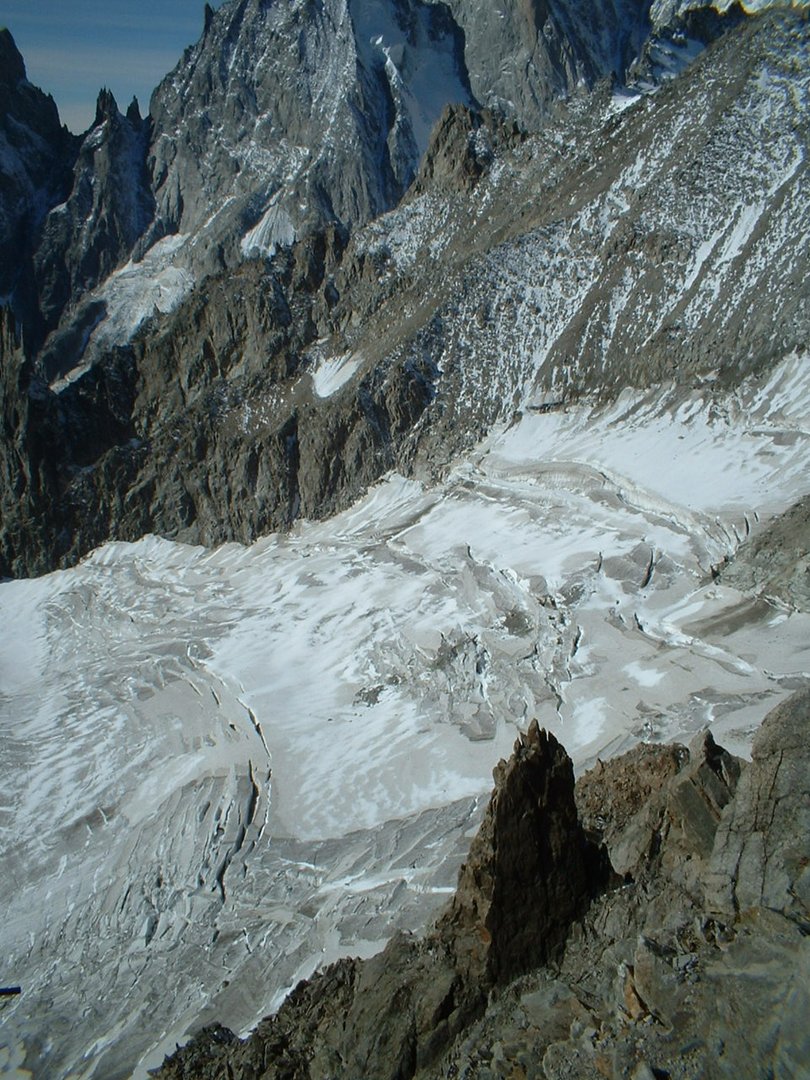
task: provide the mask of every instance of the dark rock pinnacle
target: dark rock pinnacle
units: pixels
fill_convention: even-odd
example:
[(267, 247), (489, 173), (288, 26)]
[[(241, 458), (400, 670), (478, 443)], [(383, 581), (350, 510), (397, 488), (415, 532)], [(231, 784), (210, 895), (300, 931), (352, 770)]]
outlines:
[(13, 88), (22, 81), (26, 79), (26, 71), (24, 61), (9, 30), (4, 27), (0, 29), (0, 85)]
[(466, 978), (485, 984), (502, 984), (559, 955), (572, 923), (606, 882), (610, 869), (600, 850), (588, 841), (578, 819), (574, 796), (574, 778), (571, 760), (556, 739), (532, 721), (526, 734), (519, 737), (509, 762), (501, 761), (494, 772), (495, 787), (483, 822), (471, 846), (469, 857), (461, 870), (456, 895), (439, 923), (440, 936), (448, 941)]

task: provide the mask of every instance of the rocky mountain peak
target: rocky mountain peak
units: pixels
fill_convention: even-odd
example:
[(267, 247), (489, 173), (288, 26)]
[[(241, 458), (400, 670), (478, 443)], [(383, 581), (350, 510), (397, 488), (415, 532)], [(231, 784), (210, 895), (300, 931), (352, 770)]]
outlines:
[(95, 127), (110, 119), (114, 119), (119, 115), (119, 111), (117, 103), (112, 91), (107, 88), (102, 88), (98, 94), (96, 107), (95, 118), (92, 126)]
[[(154, 216), (154, 201), (150, 192), (146, 166), (148, 127), (142, 123), (136, 101), (123, 116), (112, 92), (104, 87), (98, 96), (94, 123), (82, 140), (73, 169), (72, 187), (64, 201), (52, 209), (44, 221), (38, 247), (33, 259), (42, 317), (48, 331), (55, 328), (63, 312), (87, 287), (91, 288), (108, 275), (128, 256)], [(42, 360), (48, 379), (53, 378), (75, 361), (73, 349), (64, 348), (70, 336), (51, 342), (50, 355)]]
[(560, 953), (571, 924), (608, 878), (608, 867), (579, 824), (574, 795), (574, 778), (571, 760), (557, 740), (534, 721), (515, 744), (511, 759), (500, 762), (493, 773), (495, 785), (482, 825), (471, 846), (468, 860), (461, 869), (456, 896), (439, 924), (439, 934), (448, 941), (466, 978), (483, 985), (503, 983)]
[(26, 79), (26, 71), (23, 58), (18, 49), (11, 32), (3, 26), (0, 30), (0, 86), (13, 87), (22, 81)]
[[(156, 90), (150, 106), (155, 132), (149, 161), (163, 229), (191, 232), (210, 217), (210, 207), (232, 198), (230, 213), (243, 223), (244, 254), (270, 253), (315, 223), (337, 220), (347, 225), (365, 221), (395, 204), (413, 178), (432, 129), (447, 101), (471, 102), (460, 32), (444, 7), (419, 0), (325, 0), (324, 4), (290, 3), (268, 4), (248, 0), (228, 3), (206, 17), (205, 34)], [(186, 133), (181, 145), (169, 134), (179, 129)]]
[(4, 28), (0, 32), (0, 245), (0, 296), (12, 301), (26, 327), (26, 346), (35, 347), (39, 341), (37, 329), (35, 286), (30, 273), (31, 250), (37, 243), (39, 225), (48, 209), (65, 197), (70, 181), (70, 173), (79, 141), (61, 125), (57, 108), (52, 98), (27, 81), (24, 63), (10, 32)]
[(141, 113), (139, 102), (137, 96), (134, 96), (127, 109), (126, 117), (130, 124), (137, 128), (142, 124), (143, 120)]
[[(27, 81), (25, 64), (11, 33), (6, 27), (0, 30), (0, 123), (3, 127), (3, 133), (12, 146), (19, 145), (25, 140), (26, 132), (20, 128), (27, 128), (47, 144), (39, 148), (39, 153), (58, 153), (64, 138), (56, 106), (52, 98)], [(14, 171), (9, 162), (4, 162), (3, 170), (8, 178), (5, 182), (14, 182)], [(9, 128), (8, 118), (13, 124)], [(0, 215), (4, 208), (0, 204)]]

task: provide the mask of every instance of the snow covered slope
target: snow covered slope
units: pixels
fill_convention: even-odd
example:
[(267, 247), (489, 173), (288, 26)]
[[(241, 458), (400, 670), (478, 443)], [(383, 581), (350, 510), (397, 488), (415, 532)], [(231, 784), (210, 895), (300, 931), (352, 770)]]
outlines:
[(335, 955), (375, 951), (394, 925), (419, 926), (449, 888), (495, 763), (534, 715), (566, 741), (579, 767), (643, 738), (684, 738), (707, 723), (724, 744), (743, 753), (763, 715), (792, 688), (810, 681), (810, 616), (714, 583), (711, 572), (765, 516), (784, 509), (805, 485), (810, 465), (810, 356), (791, 354), (768, 375), (707, 403), (704, 389), (626, 393), (610, 406), (547, 411), (530, 400), (517, 422), (497, 429), (437, 487), (393, 475), (339, 517), (244, 547), (190, 548), (152, 538), (104, 547), (75, 569), (0, 587), (2, 779), (3, 919), (0, 940), (7, 980), (22, 982), (25, 995), (4, 1007), (0, 1062), (42, 1075), (121, 1076), (158, 1062), (202, 1016), (245, 1030), (299, 977)]

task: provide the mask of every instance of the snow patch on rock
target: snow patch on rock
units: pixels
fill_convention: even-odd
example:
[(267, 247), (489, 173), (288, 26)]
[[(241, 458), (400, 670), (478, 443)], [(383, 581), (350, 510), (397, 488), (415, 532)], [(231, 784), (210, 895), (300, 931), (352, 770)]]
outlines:
[(196, 282), (192, 273), (183, 267), (181, 255), (189, 238), (179, 234), (164, 238), (153, 246), (140, 261), (132, 260), (109, 276), (106, 280), (88, 299), (103, 302), (105, 314), (89, 335), (79, 364), (52, 384), (52, 389), (57, 392), (87, 371), (99, 351), (128, 342), (147, 319), (158, 313), (166, 314), (176, 309), (191, 292)]
[(297, 238), (297, 231), (291, 218), (278, 201), (274, 201), (265, 212), (256, 226), (246, 233), (241, 242), (241, 251), (245, 257), (253, 257), (257, 255), (272, 257), (280, 247), (290, 247)]
[(328, 398), (332, 396), (352, 379), (363, 363), (363, 357), (358, 354), (347, 354), (339, 356), (326, 357), (317, 362), (317, 366), (311, 372), (312, 383), (316, 394), (321, 398)]

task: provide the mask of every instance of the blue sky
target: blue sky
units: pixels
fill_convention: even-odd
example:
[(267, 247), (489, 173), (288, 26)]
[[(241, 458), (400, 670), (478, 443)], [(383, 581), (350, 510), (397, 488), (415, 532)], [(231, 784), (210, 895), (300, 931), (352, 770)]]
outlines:
[[(204, 25), (204, 0), (81, 0), (0, 0), (0, 26), (6, 26), (11, 32), (25, 60), (29, 80), (54, 96), (63, 122), (78, 133), (86, 129), (93, 120), (97, 95), (102, 85), (111, 88), (123, 112), (135, 94), (139, 99), (142, 113), (146, 114), (152, 89), (177, 62), (186, 46), (198, 40)], [(223, 0), (211, 0), (211, 7), (219, 7)]]

